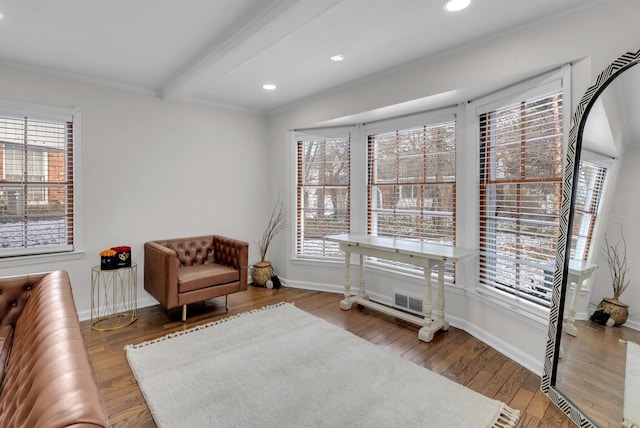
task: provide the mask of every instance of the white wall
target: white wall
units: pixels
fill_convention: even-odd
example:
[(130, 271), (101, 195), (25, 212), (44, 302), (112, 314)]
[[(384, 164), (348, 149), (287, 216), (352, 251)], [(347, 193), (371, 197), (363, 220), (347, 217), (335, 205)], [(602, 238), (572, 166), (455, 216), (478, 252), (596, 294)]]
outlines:
[[(335, 91), (264, 118), (258, 115), (194, 105), (165, 102), (153, 96), (19, 71), (0, 67), (0, 99), (82, 108), (84, 255), (76, 260), (0, 267), (0, 275), (63, 269), (70, 272), (80, 317), (88, 317), (90, 268), (99, 262), (98, 251), (114, 245), (132, 245), (134, 260), (139, 263), (138, 288), (141, 305), (154, 302), (142, 291), (142, 244), (150, 239), (206, 233), (222, 233), (248, 241), (251, 245), (250, 263), (256, 259), (255, 242), (261, 233), (270, 207), (276, 198), (282, 198), (295, 217), (293, 150), (288, 130), (463, 88), (500, 84), (537, 71), (573, 61), (573, 101), (578, 100), (591, 81), (611, 60), (640, 43), (640, 27), (636, 24), (640, 3), (636, 0), (612, 0), (608, 6), (540, 28), (516, 34), (392, 74)], [(512, 315), (511, 311), (475, 293), (474, 275), (464, 275), (459, 286), (447, 291), (447, 311), (453, 324), (466, 329), (531, 369), (541, 373), (546, 333), (545, 321)], [(275, 240), (269, 256), (278, 271), (290, 284), (340, 291), (343, 277), (342, 265), (292, 264), (294, 238), (291, 227)], [(422, 295), (421, 281), (371, 272), (366, 275), (372, 293), (383, 299), (397, 286), (413, 294)], [(475, 238), (459, 238), (473, 243)], [(627, 212), (637, 212), (635, 205)]]
[[(579, 99), (594, 77), (615, 58), (640, 43), (640, 29), (635, 20), (640, 14), (640, 3), (635, 0), (611, 1), (608, 6), (593, 10), (538, 29), (533, 29), (498, 40), (390, 75), (339, 90), (272, 115), (269, 119), (270, 137), (270, 159), (282, 166), (270, 170), (272, 198), (279, 194), (295, 214), (294, 146), (289, 135), (289, 130), (309, 127), (330, 120), (459, 89), (512, 81), (517, 77), (570, 62), (574, 63), (572, 70), (573, 104)], [(447, 310), (452, 322), (470, 331), (535, 372), (541, 373), (547, 328), (545, 319), (514, 316), (513, 312), (475, 293), (475, 278), (460, 284), (467, 289), (450, 288), (447, 293)], [(277, 238), (270, 256), (278, 272), (291, 285), (340, 290), (343, 278), (342, 265), (322, 265), (292, 261), (295, 245), (294, 227)], [(370, 273), (367, 277), (367, 288), (383, 300), (394, 287), (402, 287), (417, 295), (422, 295), (420, 282)], [(476, 239), (459, 235), (460, 240), (471, 242)], [(476, 146), (467, 149), (475, 152)], [(460, 299), (460, 293), (468, 297)]]
[(90, 268), (99, 263), (99, 251), (117, 245), (132, 246), (133, 260), (138, 263), (138, 292), (139, 306), (158, 303), (143, 291), (143, 245), (147, 240), (216, 233), (238, 238), (250, 243), (252, 261), (257, 257), (254, 243), (260, 235), (267, 216), (256, 207), (268, 205), (267, 127), (266, 118), (262, 115), (197, 105), (166, 102), (155, 96), (109, 88), (0, 67), (0, 99), (14, 101), (67, 107), (80, 106), (82, 114), (82, 206), (77, 208), (82, 211), (84, 222), (84, 253), (78, 260), (60, 261), (24, 265), (0, 264), (0, 276), (60, 269), (70, 271), (76, 305), (81, 318), (86, 319), (90, 314)]

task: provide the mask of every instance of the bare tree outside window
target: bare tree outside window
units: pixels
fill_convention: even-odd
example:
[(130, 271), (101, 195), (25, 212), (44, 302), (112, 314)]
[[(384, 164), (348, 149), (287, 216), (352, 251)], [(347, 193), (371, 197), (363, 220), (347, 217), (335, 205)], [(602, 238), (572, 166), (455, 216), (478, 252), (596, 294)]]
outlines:
[(368, 234), (446, 245), (455, 245), (456, 138), (455, 121), (429, 125), (386, 133), (369, 135), (368, 222)]
[(562, 152), (563, 124), (562, 93), (556, 92), (521, 102), (481, 115), (480, 120), (480, 247), (481, 251), (480, 262), (481, 283), (545, 306), (550, 304), (553, 269), (559, 230), (559, 215), (562, 180)]
[(297, 251), (298, 255), (340, 257), (341, 253), (338, 244), (324, 240), (325, 236), (350, 232), (350, 138), (344, 138), (303, 140), (298, 142), (298, 186)]

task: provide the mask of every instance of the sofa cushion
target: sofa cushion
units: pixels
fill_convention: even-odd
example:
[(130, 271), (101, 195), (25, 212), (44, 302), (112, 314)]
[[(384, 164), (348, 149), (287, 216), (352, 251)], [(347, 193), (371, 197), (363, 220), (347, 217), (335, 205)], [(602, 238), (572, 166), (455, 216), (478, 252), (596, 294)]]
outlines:
[(2, 385), (7, 364), (9, 359), (9, 355), (11, 347), (11, 343), (13, 336), (13, 327), (10, 325), (0, 326), (0, 390)]
[(210, 263), (203, 265), (195, 265), (178, 269), (178, 291), (181, 293), (192, 291), (216, 285), (220, 285), (240, 280), (240, 272), (230, 267), (214, 263)]
[(23, 309), (15, 324), (8, 365), (0, 394), (0, 427), (60, 428), (65, 427), (110, 427), (84, 342), (80, 325), (76, 311), (69, 277), (66, 272), (56, 271), (46, 275), (31, 289)]

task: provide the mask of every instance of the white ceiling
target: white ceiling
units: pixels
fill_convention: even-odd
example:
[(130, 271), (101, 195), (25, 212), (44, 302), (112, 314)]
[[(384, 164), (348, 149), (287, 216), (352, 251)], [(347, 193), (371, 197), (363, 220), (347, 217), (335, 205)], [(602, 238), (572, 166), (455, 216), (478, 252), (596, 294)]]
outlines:
[(637, 119), (640, 115), (640, 66), (636, 65), (621, 73), (616, 78), (599, 96), (588, 113), (582, 137), (582, 148), (592, 152), (614, 158), (621, 158), (627, 146), (640, 147), (640, 123)]
[[(437, 57), (453, 50), (465, 48), (603, 4), (609, 0), (473, 0), (470, 8), (455, 14), (445, 12), (441, 0), (110, 0), (0, 0), (0, 12), (5, 16), (0, 21), (0, 63), (136, 90), (155, 93), (169, 101), (192, 101), (264, 112), (274, 111), (313, 96)], [(338, 52), (346, 55), (346, 61), (332, 63), (328, 56)], [(277, 84), (278, 90), (268, 92), (260, 87), (265, 82)]]
[(621, 75), (617, 77), (613, 84), (619, 100), (619, 107), (621, 119), (620, 127), (624, 130), (623, 138), (626, 145), (640, 147), (640, 121), (637, 120), (640, 115), (640, 66), (636, 65), (625, 71)]

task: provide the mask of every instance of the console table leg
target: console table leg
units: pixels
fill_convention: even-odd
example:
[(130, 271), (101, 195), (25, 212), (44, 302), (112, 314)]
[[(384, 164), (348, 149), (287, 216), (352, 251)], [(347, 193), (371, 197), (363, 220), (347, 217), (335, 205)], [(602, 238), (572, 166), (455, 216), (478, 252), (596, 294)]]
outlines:
[[(419, 331), (418, 336), (421, 341), (429, 342), (433, 339), (435, 332), (441, 329), (445, 331), (449, 328), (448, 322), (444, 320), (445, 297), (444, 292), (444, 260), (429, 260), (428, 264), (425, 268), (425, 325)], [(435, 320), (430, 319), (433, 314), (431, 294), (431, 268), (436, 265), (438, 269), (438, 287), (437, 285), (438, 297), (437, 306), (435, 316)]]
[(444, 331), (448, 330), (449, 326), (448, 322), (444, 320), (445, 298), (444, 283), (444, 279), (445, 261), (437, 261), (438, 271), (438, 300), (437, 317), (438, 323)]
[(424, 266), (425, 294), (425, 299), (424, 303), (425, 307), (425, 313), (424, 326), (419, 330), (418, 335), (419, 339), (426, 342), (430, 342), (433, 338), (434, 332), (432, 329), (432, 318), (431, 283), (431, 268), (430, 270), (431, 263), (427, 263), (427, 266)]
[(350, 252), (342, 247), (345, 255), (345, 265), (344, 288), (344, 299), (340, 303), (340, 308), (343, 310), (347, 310), (351, 309), (352, 305), (350, 290)]
[(369, 298), (365, 291), (364, 267), (364, 255), (360, 254), (359, 259), (360, 264), (359, 269), (359, 287), (358, 296), (364, 299), (368, 300)]
[(579, 279), (575, 282), (575, 286), (570, 305), (567, 320), (565, 324), (564, 322), (563, 328), (566, 332), (568, 334), (572, 336), (577, 336), (577, 328), (574, 323), (577, 310), (579, 295), (581, 288), (582, 282), (585, 280), (582, 278), (577, 278)]

